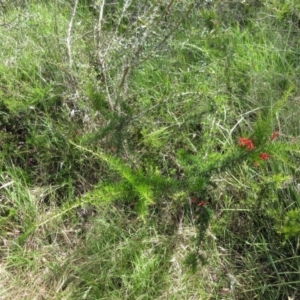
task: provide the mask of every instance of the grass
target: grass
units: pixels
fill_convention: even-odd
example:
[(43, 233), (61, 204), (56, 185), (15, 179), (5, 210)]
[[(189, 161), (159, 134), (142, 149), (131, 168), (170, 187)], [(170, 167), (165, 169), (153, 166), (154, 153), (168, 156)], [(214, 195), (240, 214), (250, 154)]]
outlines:
[[(1, 3), (0, 26), (1, 49), (0, 54), (0, 238), (0, 299), (245, 299), (298, 299), (300, 278), (299, 233), (299, 128), (298, 124), (299, 98), (299, 5), (294, 1), (210, 1), (200, 5), (188, 0), (181, 2), (120, 1), (116, 3), (89, 0), (79, 1), (59, 0), (47, 3), (31, 0), (26, 2), (6, 1)], [(238, 143), (242, 136), (255, 146), (248, 150)], [(279, 136), (271, 141), (274, 131), (279, 131)]]

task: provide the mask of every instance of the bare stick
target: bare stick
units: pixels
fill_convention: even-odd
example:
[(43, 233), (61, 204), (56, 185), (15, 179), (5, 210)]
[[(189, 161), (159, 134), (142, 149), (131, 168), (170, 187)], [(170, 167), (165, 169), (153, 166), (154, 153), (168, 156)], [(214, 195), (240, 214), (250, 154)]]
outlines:
[(127, 74), (130, 68), (131, 67), (127, 64), (124, 69), (123, 74), (121, 81), (121, 83), (119, 84), (119, 88), (120, 90), (123, 86), (124, 85)]
[(71, 35), (74, 21), (78, 4), (78, 0), (75, 0), (74, 6), (72, 12), (71, 18), (69, 24), (67, 34), (67, 46), (68, 56), (70, 70), (72, 68), (73, 60), (72, 60), (71, 43)]
[(97, 53), (98, 61), (101, 67), (101, 71), (102, 81), (104, 83), (109, 104), (111, 108), (112, 109), (113, 109), (113, 105), (110, 93), (108, 87), (107, 78), (105, 69), (106, 69), (105, 63), (102, 52), (102, 46), (101, 39), (102, 27), (103, 13), (105, 4), (105, 0), (103, 0), (99, 8), (99, 15), (97, 29)]
[(152, 56), (155, 51), (156, 50), (162, 46), (166, 41), (179, 27), (182, 23), (184, 19), (186, 19), (192, 10), (194, 6), (194, 4), (191, 4), (189, 7), (188, 11), (186, 13), (175, 26), (175, 27), (170, 30), (170, 31), (156, 47), (143, 59), (137, 63), (130, 67), (135, 67), (142, 64), (146, 61)]
[[(160, 48), (173, 33), (181, 25), (183, 20), (188, 17), (194, 5), (191, 5), (186, 13), (175, 26), (165, 37), (150, 53), (150, 54), (146, 56), (147, 57), (138, 62), (134, 63), (134, 60), (136, 60), (141, 50), (141, 46), (139, 44), (132, 58), (132, 62), (124, 67), (123, 75), (121, 81), (119, 85), (119, 89), (120, 89), (124, 86), (125, 80), (128, 74), (129, 70), (143, 63), (149, 59), (153, 54), (156, 49)], [(174, 1), (175, 0), (171, 0), (169, 4), (162, 15), (159, 22), (161, 22), (161, 21), (166, 14), (167, 16), (167, 14), (171, 7)], [(145, 35), (144, 40), (148, 37)]]
[(102, 74), (102, 80), (106, 86), (107, 84), (106, 77), (105, 70), (104, 72), (105, 67), (101, 49), (101, 37), (102, 27), (103, 13), (105, 4), (105, 0), (103, 0), (100, 6), (99, 11), (99, 16), (97, 28), (97, 52), (98, 60), (101, 66), (102, 71), (101, 76)]

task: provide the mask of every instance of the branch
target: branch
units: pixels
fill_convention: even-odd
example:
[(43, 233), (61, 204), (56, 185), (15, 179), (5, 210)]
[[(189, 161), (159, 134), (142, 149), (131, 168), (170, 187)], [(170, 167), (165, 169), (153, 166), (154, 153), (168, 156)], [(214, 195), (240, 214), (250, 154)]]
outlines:
[(121, 89), (123, 86), (125, 82), (126, 77), (130, 68), (131, 67), (127, 64), (124, 69), (123, 74), (121, 81), (119, 85), (119, 89)]
[(110, 93), (108, 87), (107, 78), (105, 70), (106, 69), (105, 64), (105, 62), (103, 58), (102, 49), (101, 51), (102, 46), (101, 39), (102, 27), (103, 13), (105, 4), (105, 0), (103, 0), (99, 8), (99, 15), (97, 29), (97, 53), (98, 61), (101, 67), (101, 72), (102, 82), (104, 83), (109, 104), (111, 109), (113, 109), (113, 105)]
[(70, 70), (72, 67), (73, 62), (72, 58), (71, 45), (71, 34), (75, 17), (78, 4), (78, 0), (75, 0), (74, 6), (72, 12), (71, 18), (70, 20), (68, 29), (67, 34), (67, 40), (66, 38), (67, 45), (68, 57)]
[[(132, 58), (132, 62), (128, 64), (124, 67), (124, 69), (121, 81), (119, 85), (119, 89), (121, 89), (124, 85), (126, 77), (128, 74), (129, 70), (143, 63), (149, 59), (157, 49), (161, 47), (166, 41), (178, 28), (182, 23), (185, 18), (187, 18), (191, 11), (194, 6), (192, 3), (186, 13), (175, 26), (153, 50), (143, 59), (141, 61), (134, 63), (134, 60), (136, 60), (141, 50), (141, 46), (139, 44), (138, 46), (134, 53), (133, 57)], [(169, 4), (162, 15), (159, 22), (160, 22), (170, 9), (174, 1), (175, 0), (171, 0)]]

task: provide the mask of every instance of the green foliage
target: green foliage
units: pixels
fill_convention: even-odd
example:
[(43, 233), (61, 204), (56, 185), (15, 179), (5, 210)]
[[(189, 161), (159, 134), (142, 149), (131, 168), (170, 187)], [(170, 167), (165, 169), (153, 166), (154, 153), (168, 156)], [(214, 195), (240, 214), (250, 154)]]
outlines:
[(8, 0), (0, 3), (0, 87), (0, 194), (1, 255), (4, 259), (1, 268), (2, 297), (9, 299), (121, 299), (299, 299), (299, 293), (299, 129), (299, 56), (300, 38), (298, 4), (294, 1), (164, 1), (111, 1), (79, 0), (75, 10), (74, 1), (64, 0), (49, 2)]
[(299, 237), (300, 231), (300, 211), (299, 209), (295, 209), (295, 210), (288, 211), (283, 222), (282, 229), (281, 227), (280, 231), (287, 239), (297, 237)]
[(109, 165), (110, 170), (116, 172), (121, 177), (121, 181), (106, 185), (101, 185), (100, 189), (96, 189), (97, 196), (98, 198), (102, 192), (102, 197), (97, 200), (110, 198), (113, 196), (112, 200), (116, 199), (115, 197), (123, 199), (123, 201), (128, 201), (127, 198), (132, 201), (137, 197), (136, 208), (138, 213), (143, 219), (148, 213), (148, 206), (155, 203), (154, 190), (156, 190), (156, 196), (163, 192), (160, 190), (169, 183), (171, 183), (168, 179), (163, 177), (159, 172), (150, 169), (146, 174), (143, 170), (138, 168), (132, 169), (122, 162), (119, 158), (99, 152), (93, 152), (87, 149), (77, 146), (80, 149), (89, 152)]

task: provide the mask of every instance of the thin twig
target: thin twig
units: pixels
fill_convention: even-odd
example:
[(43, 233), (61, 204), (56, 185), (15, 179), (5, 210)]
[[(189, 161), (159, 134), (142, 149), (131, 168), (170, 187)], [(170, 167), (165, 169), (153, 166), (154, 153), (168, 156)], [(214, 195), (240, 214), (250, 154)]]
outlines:
[[(119, 85), (119, 89), (122, 89), (124, 85), (125, 81), (130, 69), (135, 65), (135, 66), (139, 64), (134, 64), (134, 60), (135, 62), (139, 56), (140, 53), (142, 48), (141, 46), (142, 42), (136, 47), (136, 50), (135, 50), (131, 60), (131, 63), (127, 63), (125, 67), (124, 68), (122, 77), (121, 81)], [(167, 14), (171, 7), (174, 1), (175, 0), (171, 0), (161, 16), (159, 21), (157, 22), (159, 23), (161, 22), (165, 15), (167, 15)], [(143, 40), (145, 41), (147, 37), (147, 34), (145, 34)], [(165, 41), (164, 39), (162, 43), (166, 42)], [(121, 17), (122, 18), (123, 16), (123, 12)], [(154, 20), (153, 18), (152, 22)], [(159, 44), (158, 48), (160, 46)], [(171, 34), (173, 31), (170, 33)], [(151, 21), (150, 23), (152, 23)]]
[(166, 41), (179, 27), (182, 23), (184, 19), (186, 19), (192, 10), (192, 9), (194, 6), (194, 4), (191, 4), (187, 12), (186, 13), (174, 27), (164, 38), (147, 56), (142, 60), (131, 67), (135, 67), (142, 64), (146, 61), (153, 55), (154, 51), (160, 48)]
[(72, 58), (71, 43), (71, 35), (74, 21), (78, 4), (78, 0), (75, 0), (74, 6), (72, 12), (71, 18), (69, 24), (67, 34), (67, 48), (68, 54), (69, 66), (71, 70), (73, 62)]
[(102, 27), (103, 13), (105, 4), (105, 0), (103, 0), (99, 8), (99, 15), (97, 29), (97, 52), (99, 63), (101, 64), (103, 80), (105, 84), (106, 82), (106, 77), (104, 71), (104, 63), (102, 55), (101, 46), (101, 37)]
[(105, 3), (105, 0), (103, 0), (100, 6), (99, 7), (99, 15), (97, 29), (97, 53), (98, 61), (100, 65), (101, 69), (101, 75), (103, 84), (104, 83), (109, 104), (111, 109), (113, 109), (113, 105), (111, 97), (108, 86), (107, 80), (105, 63), (102, 52), (102, 45), (101, 41), (102, 25), (103, 15)]
[(121, 81), (119, 85), (119, 89), (121, 89), (123, 86), (125, 82), (125, 79), (127, 75), (130, 68), (129, 64), (128, 66), (127, 64), (124, 69), (123, 74)]
[(117, 36), (119, 30), (120, 24), (121, 26), (122, 21), (124, 18), (125, 14), (127, 11), (127, 10), (130, 6), (132, 1), (130, 0), (125, 0), (125, 2), (122, 9), (122, 13), (118, 21), (117, 25), (115, 29), (115, 33), (114, 36)]

